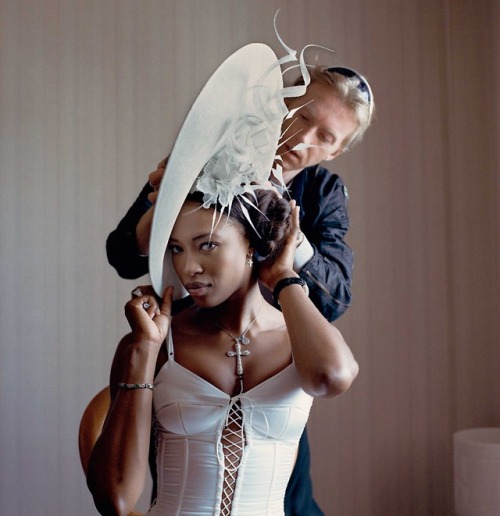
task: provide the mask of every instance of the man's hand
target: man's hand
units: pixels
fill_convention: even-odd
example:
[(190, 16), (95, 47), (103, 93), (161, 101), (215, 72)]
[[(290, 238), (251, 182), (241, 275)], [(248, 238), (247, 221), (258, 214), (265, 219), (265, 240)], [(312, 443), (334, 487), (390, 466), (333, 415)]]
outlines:
[(158, 194), (159, 187), (168, 161), (168, 156), (157, 165), (157, 169), (149, 174), (149, 182), (154, 191), (148, 195), (148, 199), (153, 205), (140, 219), (136, 227), (136, 237), (137, 247), (140, 255), (148, 256), (149, 252), (149, 247), (151, 228), (154, 210), (154, 207)]

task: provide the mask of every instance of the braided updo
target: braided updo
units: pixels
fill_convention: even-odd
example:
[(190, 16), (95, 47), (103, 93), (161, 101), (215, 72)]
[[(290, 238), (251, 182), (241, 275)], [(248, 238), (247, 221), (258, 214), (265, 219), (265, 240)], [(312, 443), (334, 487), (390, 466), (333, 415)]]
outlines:
[[(262, 262), (272, 262), (280, 253), (284, 246), (290, 225), (291, 208), (288, 202), (277, 194), (274, 190), (264, 189), (259, 189), (254, 192), (255, 196), (243, 193), (252, 205), (236, 197), (232, 204), (229, 218), (237, 222), (243, 227), (245, 235), (254, 249), (258, 260)], [(197, 192), (189, 194), (188, 199), (202, 203), (202, 194)], [(254, 227), (254, 229), (246, 216), (245, 209)], [(216, 207), (219, 211), (221, 207)]]
[(290, 219), (291, 209), (289, 203), (278, 195), (275, 191), (271, 190), (260, 189), (255, 191), (257, 199), (257, 206), (258, 210), (251, 207), (246, 207), (256, 231), (251, 226), (244, 214), (239, 202), (233, 202), (230, 217), (238, 221), (245, 229), (246, 236), (249, 238), (250, 244), (254, 249), (259, 260), (272, 262), (283, 248), (290, 224)]

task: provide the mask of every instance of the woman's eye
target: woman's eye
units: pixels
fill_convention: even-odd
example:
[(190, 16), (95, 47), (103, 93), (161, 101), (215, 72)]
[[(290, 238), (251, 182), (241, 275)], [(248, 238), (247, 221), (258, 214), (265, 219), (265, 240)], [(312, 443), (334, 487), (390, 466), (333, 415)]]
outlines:
[(218, 245), (217, 243), (210, 241), (202, 244), (201, 243), (200, 249), (204, 251), (210, 251), (216, 248)]
[(179, 254), (181, 251), (182, 253), (182, 248), (179, 246), (175, 245), (172, 245), (168, 246), (168, 248), (171, 252), (174, 256), (174, 254)]

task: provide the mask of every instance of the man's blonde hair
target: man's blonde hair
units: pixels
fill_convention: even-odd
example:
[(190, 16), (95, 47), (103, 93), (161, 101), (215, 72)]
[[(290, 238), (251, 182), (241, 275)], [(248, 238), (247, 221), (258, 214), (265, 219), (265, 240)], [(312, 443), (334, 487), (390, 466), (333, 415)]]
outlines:
[[(375, 107), (372, 93), (367, 81), (359, 74), (353, 70), (341, 67), (336, 67), (330, 68), (322, 66), (309, 68), (311, 83), (318, 82), (332, 87), (332, 93), (342, 101), (346, 107), (354, 112), (358, 121), (358, 128), (351, 136), (344, 146), (344, 150), (361, 141), (372, 120)], [(304, 83), (302, 77), (296, 81), (296, 85)]]

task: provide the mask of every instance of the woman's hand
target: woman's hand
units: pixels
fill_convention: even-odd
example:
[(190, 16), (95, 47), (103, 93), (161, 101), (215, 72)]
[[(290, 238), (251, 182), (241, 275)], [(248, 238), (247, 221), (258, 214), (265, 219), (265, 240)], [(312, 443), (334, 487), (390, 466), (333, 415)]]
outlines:
[(141, 495), (148, 470), (149, 445), (151, 433), (153, 396), (150, 389), (122, 389), (120, 384), (154, 384), (155, 368), (160, 350), (169, 330), (173, 287), (167, 287), (160, 301), (150, 286), (141, 286), (132, 291), (132, 299), (125, 305), (125, 313), (132, 331), (121, 340), (114, 356), (110, 379), (111, 404), (101, 433), (93, 448), (88, 466), (87, 481), (100, 514), (130, 514)]
[(283, 249), (279, 256), (270, 264), (263, 263), (259, 265), (258, 272), (259, 280), (269, 289), (273, 291), (276, 284), (280, 279), (288, 277), (298, 277), (297, 273), (293, 271), (293, 263), (300, 233), (299, 218), (299, 208), (296, 204), (296, 200), (291, 200), (290, 205), (292, 209), (291, 214), (291, 222), (288, 235), (287, 235)]
[(167, 336), (170, 324), (172, 303), (173, 287), (166, 287), (162, 300), (158, 300), (151, 286), (141, 286), (132, 291), (132, 298), (125, 306), (125, 314), (132, 330), (133, 338), (140, 342), (147, 342), (151, 343), (159, 348)]

